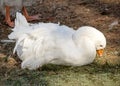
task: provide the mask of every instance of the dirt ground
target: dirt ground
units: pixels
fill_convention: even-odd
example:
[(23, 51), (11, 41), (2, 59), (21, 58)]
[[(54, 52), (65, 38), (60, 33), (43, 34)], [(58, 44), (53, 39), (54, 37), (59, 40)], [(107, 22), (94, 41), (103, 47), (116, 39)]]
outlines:
[[(88, 26), (92, 26), (96, 28), (105, 34), (107, 41), (107, 48), (106, 46), (104, 57), (100, 58), (96, 58), (95, 62), (101, 65), (105, 65), (108, 64), (112, 66), (117, 66), (120, 68), (118, 65), (120, 64), (120, 1), (118, 0), (38, 0), (37, 3), (30, 7), (27, 7), (28, 11), (29, 11), (30, 15), (41, 13), (40, 20), (31, 22), (33, 23), (38, 22), (52, 22), (57, 23), (59, 22), (75, 29), (76, 29), (81, 26), (87, 25)], [(11, 56), (13, 48), (14, 48), (14, 43), (4, 43), (0, 42), (0, 72), (3, 73), (6, 71), (9, 71), (12, 67), (20, 68), (20, 63), (19, 59), (15, 58), (18, 56)], [(0, 40), (8, 39), (7, 37), (10, 32), (11, 32), (11, 28), (5, 24), (4, 20), (4, 16), (0, 13)], [(1, 70), (5, 68), (8, 68), (2, 71)], [(13, 58), (8, 58), (11, 57)]]

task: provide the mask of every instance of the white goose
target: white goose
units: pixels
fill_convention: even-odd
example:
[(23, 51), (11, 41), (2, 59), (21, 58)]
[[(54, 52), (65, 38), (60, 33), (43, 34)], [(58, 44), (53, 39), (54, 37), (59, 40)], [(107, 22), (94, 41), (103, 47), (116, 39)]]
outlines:
[(103, 50), (106, 46), (106, 39), (102, 33), (96, 29), (92, 27), (88, 26), (84, 26), (79, 28), (78, 30), (74, 30), (64, 25), (55, 24), (51, 23), (47, 23), (31, 24), (27, 23), (27, 22), (24, 16), (23, 16), (19, 13), (17, 13), (17, 17), (15, 23), (15, 28), (14, 28), (12, 33), (9, 36), (10, 39), (16, 39), (16, 45), (14, 49), (14, 53), (16, 50), (19, 57), (22, 61), (21, 67), (24, 69), (25, 68), (32, 70), (42, 66), (42, 65), (50, 63), (55, 64), (63, 65), (80, 66), (92, 63), (95, 58), (96, 54), (96, 50), (100, 56), (102, 55), (103, 51)]

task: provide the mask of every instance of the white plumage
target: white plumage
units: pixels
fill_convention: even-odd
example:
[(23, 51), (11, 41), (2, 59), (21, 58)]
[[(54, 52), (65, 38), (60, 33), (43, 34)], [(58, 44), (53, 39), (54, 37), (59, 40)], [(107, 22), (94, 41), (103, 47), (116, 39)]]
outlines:
[(14, 39), (16, 40), (16, 44), (14, 49), (14, 53), (16, 50), (19, 57), (22, 61), (21, 67), (23, 68), (27, 68), (31, 70), (33, 69), (37, 69), (37, 68), (42, 66), (42, 65), (50, 63), (55, 64), (63, 65), (80, 66), (92, 63), (96, 55), (96, 50), (103, 49), (106, 47), (106, 40), (104, 36), (101, 32), (94, 28), (89, 26), (85, 26), (81, 27), (77, 30), (73, 30), (73, 29), (66, 26), (52, 23), (45, 23), (31, 24), (27, 23), (26, 19), (19, 13), (17, 13), (15, 24), (16, 24), (14, 29), (13, 30), (13, 31), (9, 36), (10, 39)]

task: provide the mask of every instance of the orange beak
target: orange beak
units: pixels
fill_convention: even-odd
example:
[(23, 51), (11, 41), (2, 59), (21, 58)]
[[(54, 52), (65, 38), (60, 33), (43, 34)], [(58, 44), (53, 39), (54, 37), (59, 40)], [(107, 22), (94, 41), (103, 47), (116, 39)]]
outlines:
[(100, 57), (103, 56), (103, 49), (99, 49), (101, 50), (97, 50), (97, 53)]

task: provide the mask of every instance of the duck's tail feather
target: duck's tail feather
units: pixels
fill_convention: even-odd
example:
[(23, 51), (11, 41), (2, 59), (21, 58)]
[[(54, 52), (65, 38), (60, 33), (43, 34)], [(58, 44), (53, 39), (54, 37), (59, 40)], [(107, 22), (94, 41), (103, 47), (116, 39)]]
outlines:
[(18, 37), (22, 36), (22, 35), (31, 31), (31, 29), (29, 25), (29, 24), (26, 19), (21, 13), (18, 12), (16, 13), (15, 26), (12, 30), (14, 32), (11, 32), (8, 36), (9, 39), (18, 39)]
[(21, 27), (22, 26), (26, 27), (30, 25), (29, 24), (26, 19), (25, 16), (24, 17), (21, 13), (17, 12), (16, 15), (15, 24), (15, 28)]

